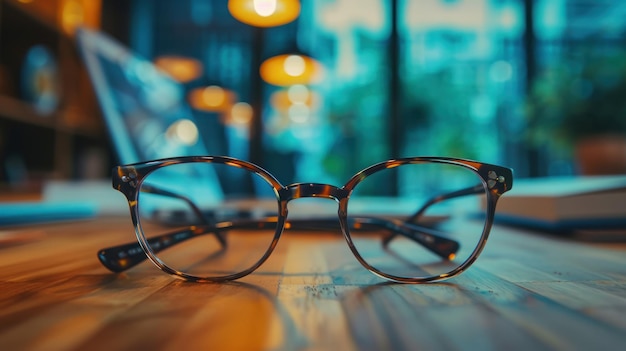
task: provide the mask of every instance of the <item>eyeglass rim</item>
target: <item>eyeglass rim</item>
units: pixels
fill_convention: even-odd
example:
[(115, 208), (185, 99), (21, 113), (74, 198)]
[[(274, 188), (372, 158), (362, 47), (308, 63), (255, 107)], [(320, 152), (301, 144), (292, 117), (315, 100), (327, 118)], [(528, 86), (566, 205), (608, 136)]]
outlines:
[[(339, 215), (343, 233), (352, 253), (362, 265), (374, 274), (390, 281), (402, 283), (417, 283), (446, 280), (460, 274), (472, 265), (480, 255), (486, 245), (494, 221), (496, 204), (499, 197), (511, 188), (513, 176), (512, 170), (505, 167), (467, 159), (444, 157), (413, 157), (394, 159), (380, 162), (364, 169), (353, 176), (344, 186), (351, 193), (356, 187), (360, 183), (368, 177), (383, 170), (409, 164), (430, 163), (448, 164), (463, 167), (477, 174), (483, 185), (487, 199), (485, 212), (486, 216), (480, 239), (471, 254), (459, 265), (449, 272), (426, 277), (403, 277), (387, 273), (378, 269), (366, 261), (354, 244), (347, 221), (347, 198), (343, 206), (345, 216)], [(490, 188), (487, 182), (490, 171), (496, 171), (508, 180), (504, 187)]]
[[(293, 199), (283, 195), (290, 185), (284, 186), (270, 173), (263, 168), (250, 162), (227, 156), (185, 156), (161, 159), (119, 166), (113, 169), (113, 187), (124, 194), (128, 201), (137, 240), (149, 260), (163, 271), (189, 281), (204, 282), (220, 282), (238, 279), (250, 274), (260, 267), (271, 255), (283, 232), (287, 218), (287, 203)], [(360, 264), (375, 275), (394, 282), (407, 283), (419, 283), (433, 281), (439, 281), (453, 277), (464, 271), (475, 262), (485, 246), (493, 224), (497, 200), (502, 194), (513, 187), (513, 172), (511, 168), (460, 158), (423, 156), (393, 159), (376, 163), (356, 173), (340, 189), (345, 190), (345, 195), (335, 199), (339, 204), (338, 218), (344, 238), (353, 254)], [(403, 165), (417, 163), (435, 163), (455, 165), (471, 170), (478, 175), (486, 191), (487, 201), (486, 218), (480, 240), (473, 252), (464, 262), (450, 272), (426, 277), (402, 277), (389, 274), (379, 270), (367, 262), (358, 251), (352, 240), (348, 224), (347, 208), (349, 196), (358, 184), (371, 175), (383, 170)], [(243, 168), (258, 175), (271, 185), (275, 193), (279, 214), (274, 235), (270, 244), (261, 258), (250, 267), (240, 272), (228, 275), (215, 277), (201, 277), (176, 270), (164, 263), (152, 250), (147, 241), (139, 220), (138, 199), (142, 182), (149, 174), (160, 168), (182, 163), (218, 163)], [(504, 181), (491, 186), (488, 182), (492, 176), (491, 172), (503, 177)]]

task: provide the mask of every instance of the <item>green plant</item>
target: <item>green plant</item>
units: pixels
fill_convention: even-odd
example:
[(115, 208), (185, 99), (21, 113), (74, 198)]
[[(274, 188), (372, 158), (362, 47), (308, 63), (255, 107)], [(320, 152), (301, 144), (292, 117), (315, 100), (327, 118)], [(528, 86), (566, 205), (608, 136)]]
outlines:
[(538, 76), (533, 85), (526, 104), (526, 115), (528, 119), (530, 142), (536, 145), (548, 142), (564, 145), (571, 145), (582, 139), (593, 136), (611, 134), (626, 135), (626, 52), (621, 51), (610, 53), (577, 55), (551, 65)]

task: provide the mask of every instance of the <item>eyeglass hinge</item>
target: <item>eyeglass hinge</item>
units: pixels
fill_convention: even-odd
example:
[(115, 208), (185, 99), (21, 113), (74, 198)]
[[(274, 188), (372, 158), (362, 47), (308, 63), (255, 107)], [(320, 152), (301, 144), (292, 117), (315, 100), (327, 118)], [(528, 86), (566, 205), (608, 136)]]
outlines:
[(495, 187), (496, 183), (504, 183), (506, 180), (504, 176), (498, 176), (496, 172), (494, 171), (489, 171), (488, 173), (488, 177), (489, 179), (487, 183), (487, 184), (490, 190), (491, 189), (494, 187)]
[(137, 175), (134, 173), (130, 173), (127, 175), (125, 174), (121, 176), (121, 178), (122, 182), (127, 183), (134, 188), (137, 186)]

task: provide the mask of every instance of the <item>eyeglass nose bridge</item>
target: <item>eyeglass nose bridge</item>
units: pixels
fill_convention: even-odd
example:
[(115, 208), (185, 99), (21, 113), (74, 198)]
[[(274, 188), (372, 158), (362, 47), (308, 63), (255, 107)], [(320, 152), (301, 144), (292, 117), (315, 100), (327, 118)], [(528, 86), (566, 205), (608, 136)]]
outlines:
[(289, 201), (300, 198), (315, 197), (333, 199), (339, 202), (344, 199), (346, 199), (348, 195), (348, 191), (342, 188), (327, 184), (313, 183), (295, 183), (284, 188), (284, 191), (281, 195), (281, 200), (288, 202)]

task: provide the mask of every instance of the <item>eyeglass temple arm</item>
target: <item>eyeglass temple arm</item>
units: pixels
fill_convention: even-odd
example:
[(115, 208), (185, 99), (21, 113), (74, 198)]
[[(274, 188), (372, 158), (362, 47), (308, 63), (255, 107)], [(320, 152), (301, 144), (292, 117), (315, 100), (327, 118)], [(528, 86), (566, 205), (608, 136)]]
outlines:
[[(275, 222), (268, 221), (260, 223), (256, 221), (253, 223), (242, 225), (233, 224), (232, 222), (226, 222), (215, 225), (210, 224), (191, 226), (186, 229), (174, 231), (147, 239), (148, 245), (153, 253), (157, 253), (190, 239), (202, 235), (211, 234), (215, 234), (221, 245), (222, 250), (226, 249), (226, 245), (222, 245), (223, 235), (223, 231), (237, 227), (248, 227), (253, 228), (253, 225), (260, 229), (266, 226), (275, 225)], [(103, 249), (98, 252), (98, 259), (104, 266), (113, 272), (122, 272), (133, 267), (147, 259), (147, 258), (141, 246), (138, 242), (133, 242)]]
[(480, 183), (474, 186), (462, 189), (434, 197), (429, 200), (410, 217), (406, 219), (405, 223), (417, 223), (417, 219), (423, 214), (424, 214), (429, 207), (435, 204), (451, 199), (464, 196), (479, 194), (483, 193), (485, 190), (483, 185), (484, 184)]
[[(158, 187), (153, 185), (144, 183), (141, 187), (141, 191), (144, 192), (178, 199), (184, 201), (191, 208), (194, 213), (202, 223), (208, 225), (214, 223), (213, 219), (210, 219), (205, 216), (200, 209), (192, 200), (187, 197)], [(223, 236), (223, 234), (218, 231), (213, 232), (216, 236), (221, 245), (225, 248), (227, 246), (227, 242)]]
[[(100, 250), (98, 253), (98, 258), (105, 267), (114, 272), (122, 272), (144, 261), (147, 257), (139, 243), (133, 242), (134, 243), (125, 244)], [(191, 227), (188, 229), (165, 234), (147, 240), (149, 245), (153, 252), (158, 252), (198, 235), (196, 227)], [(200, 231), (204, 234), (209, 233), (202, 230)]]
[[(403, 236), (416, 242), (441, 257), (447, 259), (451, 259), (458, 250), (460, 246), (457, 241), (443, 237), (441, 232), (435, 229), (385, 218), (366, 216), (360, 217), (351, 217), (348, 222), (351, 231), (368, 231), (385, 229), (392, 234), (382, 240), (385, 246), (392, 239), (388, 239), (397, 235)], [(309, 220), (290, 220), (289, 223), (291, 229), (325, 229), (334, 228), (338, 225), (336, 219), (313, 219)]]
[[(130, 268), (144, 261), (147, 257), (138, 243), (131, 243), (98, 251), (98, 257), (101, 263), (110, 270), (114, 272), (121, 272)], [(147, 239), (152, 251), (160, 251), (190, 238), (198, 234), (196, 227), (191, 226), (190, 229), (173, 233), (162, 235), (156, 238)], [(150, 184), (144, 183), (141, 187), (142, 192), (174, 198), (181, 200), (187, 204), (198, 218), (203, 225), (211, 225), (213, 221), (207, 218), (193, 201), (187, 197)], [(227, 243), (222, 233), (214, 225), (214, 230), (207, 232), (203, 230), (202, 234), (206, 234), (210, 233), (214, 234), (222, 247), (227, 248)]]
[[(448, 259), (458, 250), (459, 244), (455, 241), (438, 236), (435, 230), (405, 223), (398, 223), (380, 218), (361, 217), (359, 218), (351, 219), (350, 226), (358, 230), (385, 229), (406, 237), (415, 241), (442, 257)], [(199, 226), (192, 226), (188, 229), (176, 231), (151, 238), (147, 240), (152, 252), (156, 253), (192, 238), (201, 235), (220, 232), (235, 228), (250, 229), (264, 229), (276, 225), (276, 220), (267, 219), (265, 220), (247, 220), (235, 222), (226, 222), (220, 223), (216, 226), (207, 225)], [(98, 252), (98, 257), (101, 263), (112, 272), (122, 272), (133, 267), (147, 259), (145, 254), (140, 244), (135, 242), (103, 249)], [(302, 227), (321, 226), (325, 228), (336, 227), (337, 223), (335, 218), (334, 220), (301, 220), (289, 221), (289, 226), (294, 229), (298, 229)]]
[(458, 242), (444, 237), (441, 232), (435, 229), (399, 221), (395, 221), (373, 217), (366, 217), (364, 218), (356, 218), (361, 222), (360, 226), (364, 229), (372, 229), (377, 227), (381, 227), (389, 231), (391, 234), (383, 239), (383, 246), (387, 246), (392, 239), (399, 234), (420, 244), (432, 252), (445, 259), (452, 260), (460, 246)]
[[(429, 207), (433, 205), (449, 199), (465, 196), (477, 194), (484, 192), (484, 186), (480, 183), (476, 185), (434, 197), (430, 199), (412, 215), (404, 221), (404, 225), (413, 225), (418, 224), (417, 220), (424, 214)], [(384, 240), (384, 244), (387, 245), (398, 235), (394, 232)], [(457, 245), (457, 247), (454, 252), (459, 249)]]

